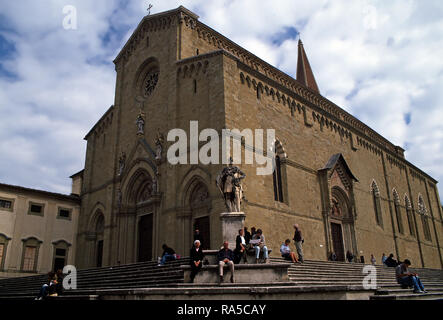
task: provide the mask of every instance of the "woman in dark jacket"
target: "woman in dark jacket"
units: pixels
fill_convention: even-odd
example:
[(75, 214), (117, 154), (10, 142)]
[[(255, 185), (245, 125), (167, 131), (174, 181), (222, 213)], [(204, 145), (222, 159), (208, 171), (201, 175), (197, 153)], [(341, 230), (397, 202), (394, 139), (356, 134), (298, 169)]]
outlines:
[(194, 241), (194, 246), (192, 247), (190, 251), (190, 255), (191, 275), (190, 274), (191, 279), (191, 283), (193, 282), (195, 277), (202, 267), (204, 255), (202, 251), (203, 251), (200, 247), (200, 243), (199, 239)]
[(55, 289), (56, 292), (59, 296), (63, 294), (63, 279), (64, 277), (63, 272), (60, 268), (56, 273), (57, 283)]

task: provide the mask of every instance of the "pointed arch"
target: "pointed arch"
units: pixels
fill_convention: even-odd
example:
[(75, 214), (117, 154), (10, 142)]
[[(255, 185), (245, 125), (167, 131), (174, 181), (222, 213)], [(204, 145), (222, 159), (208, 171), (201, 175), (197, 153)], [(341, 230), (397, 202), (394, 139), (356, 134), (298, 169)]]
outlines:
[(381, 206), (381, 200), (380, 191), (375, 179), (373, 179), (371, 185), (371, 191), (373, 202), (375, 217), (377, 225), (383, 228), (383, 224)]
[(135, 207), (139, 203), (143, 202), (149, 199), (153, 192), (153, 179), (151, 173), (147, 170), (145, 165), (144, 167), (139, 167), (132, 172), (131, 172), (129, 180), (125, 181), (123, 188), (123, 202), (126, 207)]
[(201, 244), (203, 249), (209, 249), (211, 240), (211, 212), (212, 208), (211, 185), (212, 177), (210, 173), (206, 168), (195, 165), (193, 165), (184, 176), (177, 191), (177, 200), (182, 206), (182, 211), (180, 215), (182, 218), (179, 222), (178, 228), (182, 229), (183, 239), (180, 245), (184, 251), (188, 250), (193, 241), (192, 236), (196, 228), (199, 228), (201, 236)]

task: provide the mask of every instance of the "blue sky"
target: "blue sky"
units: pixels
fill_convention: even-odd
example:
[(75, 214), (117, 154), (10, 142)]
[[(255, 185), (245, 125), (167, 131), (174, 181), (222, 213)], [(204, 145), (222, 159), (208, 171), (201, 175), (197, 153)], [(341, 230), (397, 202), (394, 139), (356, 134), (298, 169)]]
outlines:
[[(297, 34), (300, 32), (322, 95), (334, 102), (367, 124), (395, 144), (405, 148), (407, 159), (438, 180), (442, 181), (443, 143), (443, 2), (427, 0), (394, 0), (390, 1), (368, 0), (355, 1), (339, 0), (318, 0), (314, 1), (284, 0), (267, 3), (252, 0), (134, 1), (103, 0), (95, 1), (0, 1), (0, 115), (0, 182), (65, 193), (70, 193), (70, 175), (83, 168), (86, 144), (83, 137), (113, 102), (115, 86), (115, 71), (112, 61), (146, 12), (148, 3), (153, 3), (152, 14), (183, 5), (197, 13), (202, 21), (276, 67), (295, 77), (297, 52)], [(65, 30), (62, 25), (65, 15), (62, 11), (65, 5), (73, 5), (77, 10), (77, 30)], [(439, 193), (443, 194), (443, 181), (439, 187)]]

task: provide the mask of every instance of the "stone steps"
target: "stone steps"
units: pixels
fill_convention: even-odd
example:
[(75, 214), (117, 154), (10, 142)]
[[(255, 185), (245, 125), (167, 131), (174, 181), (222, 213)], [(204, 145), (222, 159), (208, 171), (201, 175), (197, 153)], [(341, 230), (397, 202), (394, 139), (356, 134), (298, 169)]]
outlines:
[[(100, 299), (101, 295), (120, 297), (125, 294), (130, 295), (139, 295), (144, 298), (155, 298), (173, 296), (188, 297), (188, 295), (197, 294), (210, 299), (218, 297), (223, 299), (226, 295), (244, 297), (259, 294), (264, 297), (268, 294), (276, 296), (280, 294), (287, 298), (293, 297), (298, 299), (305, 294), (308, 298), (323, 297), (341, 297), (338, 292), (364, 292), (362, 282), (366, 275), (362, 273), (365, 264), (325, 261), (315, 261), (307, 260), (302, 264), (290, 264), (287, 272), (289, 280), (284, 282), (250, 283), (225, 283), (218, 285), (211, 283), (200, 283), (196, 284), (184, 283), (184, 273), (182, 265), (189, 265), (189, 258), (183, 258), (178, 260), (167, 262), (165, 266), (158, 266), (156, 261), (145, 262), (109, 267), (84, 269), (77, 271), (77, 290), (67, 292), (62, 296), (53, 299), (74, 299), (93, 300)], [(409, 289), (401, 289), (395, 279), (395, 269), (380, 265), (376, 265), (378, 289), (365, 293), (372, 294), (371, 299), (439, 299), (443, 294), (443, 270), (415, 268), (429, 293), (425, 296), (415, 294)], [(27, 277), (0, 279), (0, 299), (33, 299), (46, 279), (46, 274)], [(270, 258), (270, 264), (289, 264), (282, 258)], [(211, 269), (218, 269), (214, 265)]]
[(387, 295), (379, 295), (375, 294), (369, 298), (371, 299), (369, 300), (439, 300), (443, 299), (443, 290), (432, 292), (428, 290), (428, 293), (422, 294), (415, 294), (410, 291), (407, 293), (395, 293)]

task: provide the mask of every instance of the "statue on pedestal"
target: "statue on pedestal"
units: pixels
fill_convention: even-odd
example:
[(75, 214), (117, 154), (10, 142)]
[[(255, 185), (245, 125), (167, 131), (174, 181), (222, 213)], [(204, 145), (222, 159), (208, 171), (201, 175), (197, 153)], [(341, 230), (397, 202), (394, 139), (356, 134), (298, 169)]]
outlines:
[(233, 166), (233, 160), (231, 156), (229, 166), (223, 169), (221, 173), (217, 176), (216, 183), (217, 186), (223, 195), (226, 207), (229, 212), (241, 212), (241, 200), (243, 196), (243, 191), (241, 183), (241, 180), (245, 178), (246, 176), (237, 166)]
[(126, 160), (126, 156), (125, 152), (122, 152), (120, 158), (119, 156), (119, 161), (118, 176), (120, 176), (123, 172), (125, 165)]
[(141, 109), (136, 120), (137, 129), (138, 127), (137, 135), (144, 135), (144, 126), (145, 122), (144, 117), (144, 113), (141, 112)]
[(157, 132), (157, 136), (155, 140), (156, 149), (156, 153), (155, 160), (157, 161), (161, 161), (162, 159), (162, 153), (163, 149), (164, 137), (162, 133), (158, 130)]

